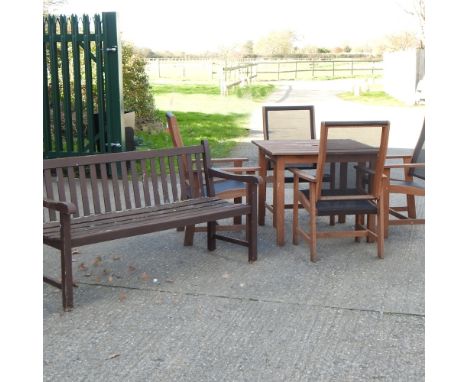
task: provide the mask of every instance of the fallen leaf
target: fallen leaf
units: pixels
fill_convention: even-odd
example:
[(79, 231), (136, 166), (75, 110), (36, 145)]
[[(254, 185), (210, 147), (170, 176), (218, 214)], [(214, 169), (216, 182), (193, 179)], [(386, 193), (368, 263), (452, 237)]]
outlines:
[(136, 270), (136, 268), (130, 265), (129, 267), (128, 265), (128, 270), (131, 274), (131, 272), (135, 272)]
[(81, 263), (79, 267), (80, 270), (84, 271), (88, 269), (88, 267), (84, 264), (86, 263)]
[(122, 291), (119, 293), (119, 299), (122, 303), (127, 297), (126, 294)]
[(140, 278), (144, 281), (148, 281), (150, 278), (150, 276), (145, 272), (143, 272), (140, 277), (142, 277)]
[(97, 256), (93, 261), (93, 263), (92, 264), (97, 267), (97, 266), (101, 265), (102, 261), (102, 260), (101, 256)]
[(223, 278), (228, 279), (230, 276), (226, 271), (222, 276)]
[(108, 277), (108, 282), (111, 283), (113, 282), (113, 278), (112, 275)]
[(100, 276), (96, 276), (95, 281), (99, 283), (101, 280)]

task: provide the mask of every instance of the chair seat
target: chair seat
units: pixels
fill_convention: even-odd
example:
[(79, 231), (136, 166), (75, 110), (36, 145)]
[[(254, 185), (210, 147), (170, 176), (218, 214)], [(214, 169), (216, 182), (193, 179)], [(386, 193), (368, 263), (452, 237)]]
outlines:
[(242, 182), (233, 180), (223, 180), (219, 181), (216, 181), (213, 183), (215, 192), (216, 195), (223, 192), (232, 190), (236, 189), (240, 189), (241, 190), (246, 188), (246, 184)]
[[(350, 200), (328, 201), (319, 200), (316, 205), (318, 216), (343, 215), (368, 214), (377, 214), (377, 207), (375, 203), (369, 200)], [(335, 196), (356, 195), (360, 194), (355, 190), (341, 190), (322, 190), (322, 196)], [(309, 198), (309, 190), (299, 190), (306, 198)]]

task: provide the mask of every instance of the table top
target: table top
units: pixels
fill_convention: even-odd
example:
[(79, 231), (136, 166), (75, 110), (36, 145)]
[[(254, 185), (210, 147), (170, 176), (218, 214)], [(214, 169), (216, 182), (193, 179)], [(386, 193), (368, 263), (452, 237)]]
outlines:
[[(320, 140), (314, 139), (310, 140), (253, 140), (252, 142), (267, 154), (272, 156), (283, 155), (318, 155)], [(364, 154), (377, 153), (380, 148), (373, 147), (351, 139), (330, 139), (328, 142), (328, 146), (327, 151), (334, 154), (348, 154), (353, 153), (357, 154), (361, 153)]]

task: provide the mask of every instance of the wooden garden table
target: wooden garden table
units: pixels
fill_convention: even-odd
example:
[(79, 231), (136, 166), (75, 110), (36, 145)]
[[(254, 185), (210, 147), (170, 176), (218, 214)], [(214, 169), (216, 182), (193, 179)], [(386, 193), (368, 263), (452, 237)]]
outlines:
[[(266, 178), (269, 160), (274, 161), (273, 210), (273, 224), (276, 228), (277, 242), (277, 246), (283, 246), (285, 242), (284, 235), (284, 218), (285, 202), (284, 183), (285, 169), (295, 164), (308, 164), (317, 163), (319, 150), (319, 140), (312, 140), (255, 140), (251, 142), (258, 147), (259, 155), (258, 164), (260, 168), (260, 176)], [(330, 139), (328, 142), (327, 159), (333, 158), (333, 162), (358, 162), (374, 160), (378, 149), (350, 139)], [(266, 181), (259, 188), (258, 215), (258, 222), (260, 226), (265, 224)], [(346, 178), (346, 166), (340, 166), (340, 182)]]

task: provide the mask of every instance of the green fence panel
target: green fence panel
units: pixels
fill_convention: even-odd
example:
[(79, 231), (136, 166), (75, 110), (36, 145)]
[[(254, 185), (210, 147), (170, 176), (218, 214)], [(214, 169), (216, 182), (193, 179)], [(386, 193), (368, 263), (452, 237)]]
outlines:
[(120, 42), (118, 38), (117, 15), (113, 12), (105, 12), (102, 16), (94, 15), (91, 22), (89, 15), (56, 16), (50, 15), (45, 17), (43, 25), (44, 33), (43, 45), (44, 49), (43, 57), (44, 63), (43, 78), (44, 93), (43, 109), (43, 152), (44, 158), (101, 153), (121, 150), (124, 146), (121, 119), (122, 114), (121, 95)]

